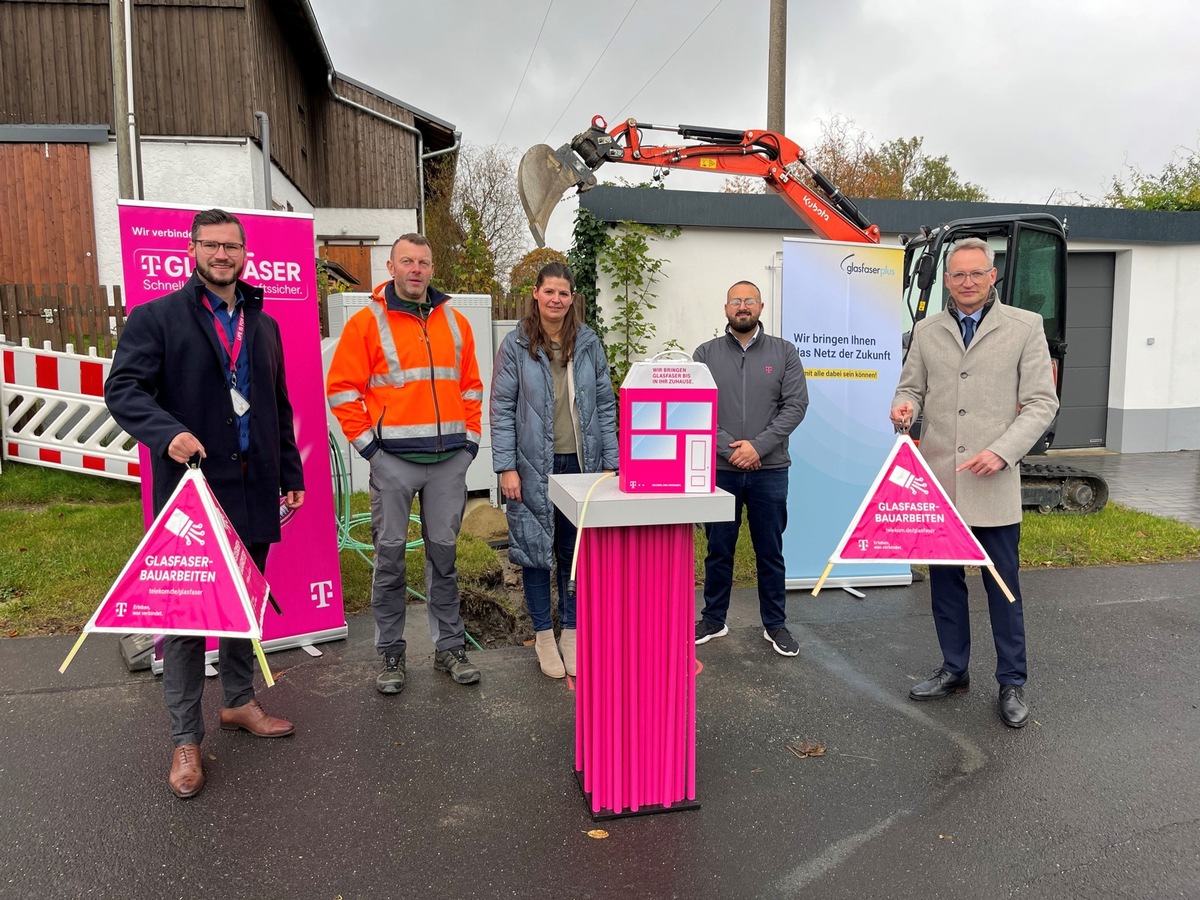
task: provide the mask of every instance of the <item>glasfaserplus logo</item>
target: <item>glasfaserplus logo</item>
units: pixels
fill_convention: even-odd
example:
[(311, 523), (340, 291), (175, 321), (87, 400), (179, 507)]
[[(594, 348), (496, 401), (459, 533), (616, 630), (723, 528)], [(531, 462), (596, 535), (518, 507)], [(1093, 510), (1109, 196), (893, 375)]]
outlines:
[(851, 254), (841, 260), (840, 267), (847, 275), (868, 275), (884, 277), (895, 275), (895, 270), (890, 266), (871, 266), (853, 262), (855, 254)]

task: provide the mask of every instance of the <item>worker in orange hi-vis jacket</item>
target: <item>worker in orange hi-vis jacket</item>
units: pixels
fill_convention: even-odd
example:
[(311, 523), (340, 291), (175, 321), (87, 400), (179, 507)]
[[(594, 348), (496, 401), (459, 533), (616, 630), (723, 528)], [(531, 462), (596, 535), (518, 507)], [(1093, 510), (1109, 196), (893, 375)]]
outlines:
[(370, 502), (375, 553), (371, 604), (376, 627), (376, 648), (383, 661), (375, 686), (383, 694), (398, 694), (405, 686), (406, 543), (413, 501), (418, 495), (426, 561), (426, 597), (431, 636), (435, 645), (435, 667), (460, 684), (478, 684), (481, 671), (467, 658), (456, 571), (456, 544), (465, 506), (467, 469), (479, 450), (483, 394), (472, 330), (466, 318), (446, 302), (451, 298), (429, 285), (434, 271), (431, 246), (424, 236), (410, 232), (394, 241), (387, 266), (393, 280), (376, 287), (369, 305), (350, 318), (339, 341), (326, 379), (327, 400), (349, 443), (370, 463)]

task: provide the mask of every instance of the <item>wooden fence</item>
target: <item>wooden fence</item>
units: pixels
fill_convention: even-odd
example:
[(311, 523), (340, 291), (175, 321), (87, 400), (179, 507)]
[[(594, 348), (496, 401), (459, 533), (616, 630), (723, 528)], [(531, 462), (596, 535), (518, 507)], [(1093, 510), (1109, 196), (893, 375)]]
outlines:
[[(518, 292), (513, 291), (499, 296), (493, 296), (492, 311), (494, 320), (521, 320), (526, 313), (531, 289)], [(587, 306), (587, 299), (576, 291), (574, 301), (586, 314)], [(450, 291), (452, 296), (454, 291)]]
[(493, 320), (519, 320), (525, 315), (527, 301), (527, 296), (511, 294), (493, 298)]
[(55, 351), (65, 352), (67, 344), (72, 344), (76, 353), (86, 354), (93, 346), (99, 356), (111, 357), (125, 323), (125, 313), (120, 286), (72, 285), (42, 285), (0, 284), (0, 331), (10, 342), (19, 343), (22, 338), (28, 338), (32, 347), (41, 349), (47, 340)]

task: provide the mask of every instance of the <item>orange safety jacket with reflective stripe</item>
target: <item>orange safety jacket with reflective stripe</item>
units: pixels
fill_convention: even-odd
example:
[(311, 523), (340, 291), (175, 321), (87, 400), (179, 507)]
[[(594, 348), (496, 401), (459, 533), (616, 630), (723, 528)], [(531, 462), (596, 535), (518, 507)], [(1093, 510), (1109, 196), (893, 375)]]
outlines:
[(427, 289), (431, 307), (427, 317), (388, 307), (387, 289), (391, 281), (377, 286), (367, 307), (350, 318), (340, 338), (328, 372), (326, 384), (327, 401), (349, 443), (366, 459), (381, 449), (394, 454), (437, 453), (466, 448), (474, 455), (480, 442), (483, 390), (476, 357), (474, 338), (468, 319), (445, 302), (451, 298), (432, 288)]

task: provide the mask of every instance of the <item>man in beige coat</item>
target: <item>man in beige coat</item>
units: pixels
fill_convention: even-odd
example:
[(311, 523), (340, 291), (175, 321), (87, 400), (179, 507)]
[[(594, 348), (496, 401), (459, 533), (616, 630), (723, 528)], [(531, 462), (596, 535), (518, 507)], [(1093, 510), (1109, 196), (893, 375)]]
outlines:
[[(1050, 425), (1059, 407), (1042, 319), (1037, 314), (997, 302), (994, 252), (985, 241), (971, 237), (957, 242), (949, 251), (944, 278), (952, 298), (946, 310), (916, 324), (890, 414), (893, 425), (906, 426), (922, 413), (921, 453), (1017, 600), (1011, 604), (989, 573), (983, 573), (996, 652), (1000, 718), (1008, 725), (1019, 729), (1029, 717), (1023, 689), (1027, 676), (1023, 611), (1018, 577), (1021, 510), (1019, 462)], [(944, 662), (930, 678), (913, 686), (909, 695), (914, 700), (940, 699), (969, 688), (970, 633), (967, 584), (962, 566), (932, 566), (930, 572), (932, 611)]]

